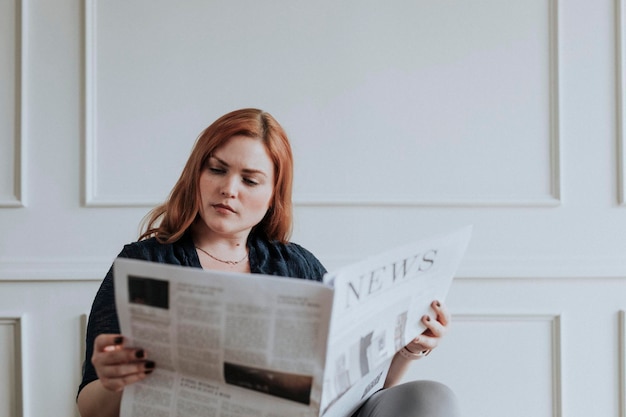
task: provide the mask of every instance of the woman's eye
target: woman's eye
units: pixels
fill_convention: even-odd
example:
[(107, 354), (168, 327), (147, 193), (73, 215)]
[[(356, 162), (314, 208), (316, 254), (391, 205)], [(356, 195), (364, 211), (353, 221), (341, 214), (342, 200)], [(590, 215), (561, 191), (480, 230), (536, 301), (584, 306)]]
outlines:
[(256, 180), (248, 178), (244, 178), (243, 180), (245, 184), (252, 186), (254, 186), (258, 185), (258, 182)]
[(224, 174), (225, 172), (225, 170), (221, 168), (211, 167), (209, 167), (209, 171), (214, 174)]

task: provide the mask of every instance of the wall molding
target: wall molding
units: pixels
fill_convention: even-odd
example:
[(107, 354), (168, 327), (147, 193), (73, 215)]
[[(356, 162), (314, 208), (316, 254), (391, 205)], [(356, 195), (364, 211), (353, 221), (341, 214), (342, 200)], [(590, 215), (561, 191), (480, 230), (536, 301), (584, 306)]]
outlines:
[(81, 370), (85, 360), (86, 348), (86, 341), (88, 322), (89, 316), (89, 312), (79, 315), (79, 326), (80, 324), (79, 333), (79, 353), (80, 351), (79, 360), (79, 367)]
[(23, 392), (24, 383), (22, 350), (24, 346), (22, 338), (23, 331), (22, 326), (22, 318), (19, 317), (0, 316), (0, 327), (8, 327), (13, 335), (14, 343), (13, 349), (14, 353), (13, 361), (8, 362), (13, 364), (15, 373), (12, 387), (14, 391), (13, 393), (15, 397), (11, 408), (14, 416), (19, 417), (24, 416), (24, 403)]
[[(626, 258), (591, 258), (587, 259), (575, 258), (537, 258), (527, 257), (523, 259), (505, 258), (472, 258), (468, 257), (463, 259), (456, 275), (455, 279), (469, 280), (474, 279), (492, 279), (496, 280), (503, 279), (565, 279), (580, 278), (584, 279), (621, 278), (626, 278)], [(330, 270), (349, 264), (358, 260), (353, 258), (341, 257), (327, 257), (323, 258), (325, 266)]]
[(617, 139), (616, 143), (617, 165), (617, 196), (618, 204), (622, 206), (626, 206), (626, 152), (624, 140), (626, 124), (626, 92), (625, 88), (626, 80), (624, 72), (626, 69), (626, 40), (624, 37), (626, 34), (626, 14), (624, 0), (616, 0), (616, 58), (617, 67), (616, 72), (617, 95), (616, 99), (617, 103)]
[[(581, 259), (577, 258), (567, 259), (535, 259), (531, 258), (517, 259), (468, 259), (463, 260), (454, 280), (512, 280), (587, 279), (597, 281), (603, 279), (626, 279), (626, 259)], [(59, 281), (101, 281), (113, 263), (114, 257), (56, 258), (34, 258), (0, 259), (0, 282)], [(355, 259), (341, 258), (323, 258), (323, 262), (330, 271), (355, 261)]]
[(583, 259), (579, 257), (569, 258), (536, 258), (528, 257), (524, 259), (484, 258), (485, 259), (468, 258), (463, 260), (458, 271), (459, 277), (471, 279), (527, 278), (531, 279), (542, 278), (589, 278), (593, 279), (600, 278), (626, 278), (626, 259), (620, 257), (614, 258), (597, 258)]
[[(332, 197), (314, 194), (294, 194), (294, 205), (303, 207), (320, 206), (330, 207), (343, 206), (348, 207), (363, 206), (386, 207), (390, 206), (413, 207), (553, 207), (561, 205), (562, 182), (561, 173), (561, 150), (559, 122), (560, 105), (559, 76), (559, 23), (558, 0), (548, 0), (549, 58), (548, 73), (549, 81), (549, 136), (550, 162), (549, 195), (526, 198), (460, 198), (456, 197), (425, 199), (401, 196), (344, 195), (340, 197)], [(119, 195), (103, 195), (99, 192), (97, 167), (98, 155), (98, 141), (97, 128), (98, 124), (97, 51), (98, 46), (97, 31), (97, 0), (84, 0), (84, 77), (85, 83), (84, 94), (84, 136), (83, 171), (84, 175), (83, 192), (83, 204), (87, 207), (118, 208), (153, 207), (163, 202), (157, 198), (136, 198)]]
[[(436, 207), (489, 208), (502, 208), (513, 207), (517, 208), (534, 207), (556, 207), (561, 204), (560, 193), (560, 180), (559, 163), (554, 161), (553, 153), (551, 167), (551, 196), (544, 198), (512, 199), (494, 200), (484, 199), (459, 199), (455, 198), (445, 199), (437, 199), (393, 198), (381, 199), (364, 196), (353, 195), (342, 199), (331, 199), (326, 196), (311, 194), (295, 195), (293, 201), (295, 206), (306, 207), (426, 207)], [(559, 145), (551, 142), (551, 149), (558, 154)]]
[(23, 258), (11, 260), (0, 260), (0, 282), (5, 281), (32, 282), (45, 281), (101, 281), (105, 276), (113, 261), (113, 258), (97, 257), (84, 258), (80, 259), (72, 258), (46, 258)]
[(559, 15), (558, 0), (550, 0), (548, 5), (549, 9), (549, 50), (550, 62), (549, 66), (550, 88), (550, 96), (549, 101), (550, 113), (549, 117), (550, 123), (550, 143), (551, 175), (551, 196), (560, 204), (562, 192), (562, 179), (561, 170), (562, 166), (561, 157), (560, 118), (560, 88), (559, 65)]
[(84, 205), (90, 207), (98, 207), (103, 203), (98, 201), (97, 184), (97, 174), (95, 168), (95, 164), (97, 157), (96, 137), (97, 133), (97, 56), (96, 52), (97, 44), (97, 30), (96, 7), (95, 0), (84, 0), (84, 23), (83, 27), (84, 35), (84, 78), (85, 82), (84, 93), (84, 157), (82, 166), (84, 182), (83, 187), (84, 191), (83, 200)]
[(552, 375), (552, 413), (553, 417), (562, 417), (563, 413), (563, 376), (562, 369), (563, 365), (562, 344), (562, 334), (561, 315), (548, 313), (544, 314), (530, 313), (532, 314), (520, 313), (494, 313), (472, 314), (453, 314), (455, 327), (464, 322), (503, 322), (507, 323), (518, 322), (545, 322), (549, 323), (551, 330), (551, 351), (552, 367), (551, 371)]
[(25, 207), (25, 160), (24, 137), (25, 126), (24, 119), (24, 87), (25, 73), (24, 75), (25, 61), (24, 46), (26, 37), (24, 4), (26, 0), (15, 0), (15, 54), (16, 63), (15, 70), (15, 95), (14, 99), (15, 117), (14, 127), (16, 131), (13, 139), (14, 145), (14, 166), (13, 195), (0, 195), (0, 208)]
[(626, 417), (626, 311), (620, 310), (618, 314), (618, 327), (617, 331), (619, 336), (618, 346), (619, 344), (619, 353), (618, 357), (619, 369), (619, 413), (620, 417)]

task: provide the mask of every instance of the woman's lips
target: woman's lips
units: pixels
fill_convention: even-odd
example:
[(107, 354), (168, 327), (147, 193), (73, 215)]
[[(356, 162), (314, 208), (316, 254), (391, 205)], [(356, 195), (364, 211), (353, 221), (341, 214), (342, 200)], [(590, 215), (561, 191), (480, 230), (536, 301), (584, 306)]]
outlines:
[(221, 204), (214, 204), (213, 206), (216, 211), (220, 212), (236, 213), (234, 209), (227, 205)]

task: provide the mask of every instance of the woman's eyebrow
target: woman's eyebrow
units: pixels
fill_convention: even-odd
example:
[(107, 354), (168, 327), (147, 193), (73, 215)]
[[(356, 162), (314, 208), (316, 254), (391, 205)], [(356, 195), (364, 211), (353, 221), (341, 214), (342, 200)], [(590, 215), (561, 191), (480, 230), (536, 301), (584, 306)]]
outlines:
[(221, 164), (227, 167), (230, 165), (225, 161), (212, 154), (209, 156), (209, 160), (212, 159), (214, 159)]
[[(269, 175), (262, 170), (249, 168), (245, 168), (241, 171), (248, 174), (259, 174), (267, 177)], [(214, 159), (219, 163), (224, 166), (226, 167), (230, 167), (230, 165), (225, 161), (214, 155), (210, 155), (209, 159), (213, 158)]]

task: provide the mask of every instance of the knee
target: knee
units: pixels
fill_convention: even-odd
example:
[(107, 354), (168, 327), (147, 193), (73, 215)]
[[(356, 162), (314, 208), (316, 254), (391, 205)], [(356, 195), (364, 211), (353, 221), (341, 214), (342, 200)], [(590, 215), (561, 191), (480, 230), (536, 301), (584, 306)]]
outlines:
[(416, 381), (407, 382), (401, 385), (402, 386), (406, 387), (407, 390), (413, 391), (415, 395), (420, 396), (424, 395), (432, 397), (441, 398), (456, 398), (456, 396), (452, 390), (446, 385), (442, 383), (436, 381), (424, 380)]
[(397, 417), (460, 417), (460, 411), (456, 396), (450, 388), (441, 383), (433, 381), (412, 381), (383, 390), (373, 395), (355, 415), (362, 417), (392, 416)]
[(412, 408), (422, 410), (420, 414), (430, 416), (455, 417), (460, 416), (460, 410), (458, 400), (456, 395), (448, 386), (436, 381), (426, 381), (416, 381), (408, 382), (399, 386), (405, 391), (403, 394), (404, 400), (408, 402), (408, 406)]

